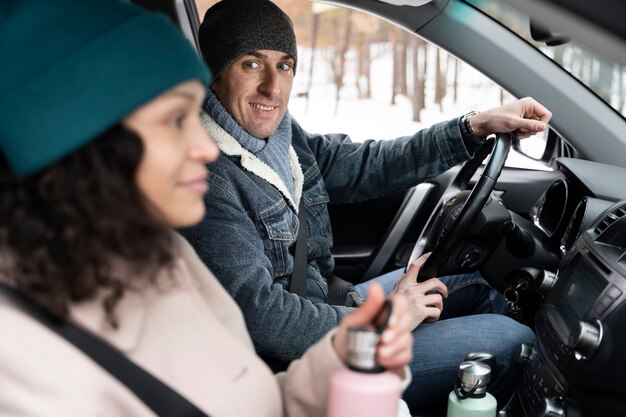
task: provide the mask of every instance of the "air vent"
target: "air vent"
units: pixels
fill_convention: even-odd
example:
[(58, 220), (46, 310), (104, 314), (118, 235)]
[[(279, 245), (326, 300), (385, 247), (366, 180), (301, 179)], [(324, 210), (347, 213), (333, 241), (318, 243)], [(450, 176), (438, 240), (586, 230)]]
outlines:
[(596, 227), (594, 231), (597, 237), (601, 235), (608, 227), (616, 221), (622, 218), (626, 217), (626, 206), (622, 206), (608, 213)]
[(595, 234), (595, 243), (607, 257), (617, 264), (622, 268), (626, 269), (626, 212), (626, 200), (623, 200), (608, 209), (601, 215), (599, 220), (591, 227), (591, 231)]

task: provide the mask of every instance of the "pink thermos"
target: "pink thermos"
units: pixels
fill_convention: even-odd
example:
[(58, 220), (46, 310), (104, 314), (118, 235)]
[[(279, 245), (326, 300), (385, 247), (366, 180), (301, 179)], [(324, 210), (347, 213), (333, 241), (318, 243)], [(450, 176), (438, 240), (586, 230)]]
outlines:
[(378, 366), (375, 359), (376, 348), (380, 338), (380, 332), (360, 327), (354, 327), (349, 329), (348, 338), (349, 355), (348, 368), (343, 368), (337, 371), (330, 378), (327, 417), (396, 417), (398, 405), (402, 390), (401, 381), (399, 376)]

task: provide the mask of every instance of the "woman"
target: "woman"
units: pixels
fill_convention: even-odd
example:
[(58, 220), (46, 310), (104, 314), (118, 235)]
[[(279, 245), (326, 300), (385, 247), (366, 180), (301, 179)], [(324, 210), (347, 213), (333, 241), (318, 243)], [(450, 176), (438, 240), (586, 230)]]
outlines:
[[(291, 366), (287, 372), (275, 377), (256, 355), (239, 310), (187, 243), (170, 229), (194, 224), (203, 217), (208, 172), (205, 165), (219, 157), (216, 146), (200, 126), (199, 111), (210, 76), (188, 43), (166, 19), (119, 2), (70, 0), (14, 2), (0, 0), (0, 51), (5, 59), (0, 72), (0, 280), (60, 319), (68, 319), (100, 337), (211, 416), (323, 416), (325, 407), (328, 376), (346, 362), (346, 328), (371, 322), (384, 303), (381, 288), (374, 288), (365, 304)], [(122, 384), (75, 347), (0, 296), (0, 413), (4, 416), (67, 416), (116, 415), (149, 416), (154, 414)], [(408, 378), (404, 368), (410, 359), (412, 322), (405, 299), (395, 296), (392, 316), (376, 352), (380, 364)]]

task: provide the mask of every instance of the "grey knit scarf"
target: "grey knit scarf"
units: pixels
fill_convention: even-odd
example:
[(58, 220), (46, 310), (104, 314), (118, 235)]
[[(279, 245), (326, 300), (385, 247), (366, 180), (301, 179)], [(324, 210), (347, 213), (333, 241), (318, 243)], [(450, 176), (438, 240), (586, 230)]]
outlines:
[(252, 153), (276, 172), (284, 183), (289, 191), (293, 199), (294, 196), (294, 181), (287, 161), (289, 156), (289, 148), (292, 140), (291, 117), (289, 112), (286, 113), (276, 132), (266, 139), (256, 138), (245, 131), (224, 107), (212, 90), (209, 89), (203, 107), (210, 117), (228, 133), (234, 138), (247, 150)]

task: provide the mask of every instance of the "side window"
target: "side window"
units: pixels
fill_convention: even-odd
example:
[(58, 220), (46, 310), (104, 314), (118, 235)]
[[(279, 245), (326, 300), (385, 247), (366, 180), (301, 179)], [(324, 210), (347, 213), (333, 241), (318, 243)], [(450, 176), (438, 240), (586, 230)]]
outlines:
[[(319, 3), (304, 2), (300, 0), (274, 0), (293, 20), (298, 41), (298, 64), (289, 106), (290, 112), (307, 131), (319, 133), (341, 132), (349, 134), (354, 141), (373, 139), (385, 140), (407, 135), (438, 122), (457, 117), (473, 109), (484, 110), (513, 101), (514, 97), (474, 68), (428, 42), (382, 19), (360, 12)], [(512, 150), (506, 166), (533, 169), (550, 169), (544, 165)], [(217, 0), (196, 0), (200, 17)], [(542, 138), (525, 139), (526, 146), (541, 148)]]

